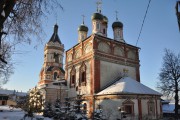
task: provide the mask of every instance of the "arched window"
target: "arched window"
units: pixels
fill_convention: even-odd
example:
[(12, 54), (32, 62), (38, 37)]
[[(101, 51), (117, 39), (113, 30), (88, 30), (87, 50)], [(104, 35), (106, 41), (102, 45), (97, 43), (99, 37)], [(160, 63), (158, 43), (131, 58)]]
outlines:
[(79, 79), (79, 85), (81, 86), (82, 85), (86, 85), (86, 66), (84, 62), (81, 66), (79, 72), (80, 70), (79, 74), (80, 78)]
[(86, 114), (87, 111), (87, 104), (85, 102), (83, 105), (83, 109)]
[(124, 110), (126, 114), (133, 115), (134, 113), (134, 102), (130, 100), (126, 100), (122, 103), (123, 105), (123, 110)]
[(85, 36), (84, 38), (84, 34), (81, 35), (81, 40), (84, 40)]
[(58, 74), (57, 72), (54, 72), (54, 76), (53, 74), (54, 80), (57, 80)]
[(70, 74), (70, 88), (75, 87), (76, 81), (76, 72), (75, 67), (73, 67)]
[(59, 54), (58, 53), (54, 53), (54, 62), (59, 63)]
[(106, 34), (106, 29), (104, 27), (103, 31), (103, 34)]
[(100, 30), (100, 23), (97, 22), (96, 26), (97, 30)]
[(120, 29), (118, 29), (117, 32), (117, 36), (120, 37)]

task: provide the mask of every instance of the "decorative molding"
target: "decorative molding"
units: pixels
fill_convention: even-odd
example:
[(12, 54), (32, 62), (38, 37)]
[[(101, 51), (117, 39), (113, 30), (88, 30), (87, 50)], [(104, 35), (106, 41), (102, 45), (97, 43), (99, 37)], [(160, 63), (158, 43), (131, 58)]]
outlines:
[(108, 43), (104, 42), (99, 42), (98, 45), (98, 50), (102, 52), (109, 53), (111, 52), (110, 45)]
[(125, 56), (124, 49), (120, 48), (122, 47), (115, 46), (114, 49), (114, 55), (123, 56)]

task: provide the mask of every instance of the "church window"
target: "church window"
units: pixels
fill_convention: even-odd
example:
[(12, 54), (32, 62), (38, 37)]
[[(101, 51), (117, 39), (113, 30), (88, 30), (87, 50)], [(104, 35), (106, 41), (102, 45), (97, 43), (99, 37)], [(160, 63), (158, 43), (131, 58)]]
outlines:
[(117, 36), (120, 37), (120, 30), (118, 28), (117, 32)]
[(83, 105), (84, 112), (87, 112), (87, 104), (85, 102)]
[(123, 108), (126, 114), (133, 115), (134, 113), (134, 102), (130, 100), (127, 100), (122, 103), (123, 104)]
[(81, 37), (81, 40), (84, 40), (84, 35), (82, 33)]
[(86, 85), (86, 65), (83, 63), (81, 66), (79, 72), (80, 70), (79, 74), (80, 78), (79, 79), (79, 85), (81, 86), (82, 85)]
[(124, 110), (125, 108), (126, 114), (132, 114), (133, 113), (132, 109), (132, 105), (125, 105)]
[(97, 30), (100, 30), (100, 23), (97, 23), (96, 26)]
[(72, 84), (75, 84), (75, 75), (72, 75)]
[(57, 72), (54, 72), (54, 80), (57, 80), (58, 74)]
[(73, 67), (70, 74), (70, 87), (75, 87), (76, 81), (76, 71), (74, 67)]
[(106, 34), (106, 29), (103, 29), (103, 34)]
[(59, 54), (58, 53), (54, 53), (54, 62), (59, 63)]

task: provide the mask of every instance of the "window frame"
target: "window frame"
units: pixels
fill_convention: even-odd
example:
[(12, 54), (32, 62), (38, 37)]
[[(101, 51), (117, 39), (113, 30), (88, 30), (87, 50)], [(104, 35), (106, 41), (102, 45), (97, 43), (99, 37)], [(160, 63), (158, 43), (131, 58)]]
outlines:
[[(58, 76), (58, 72), (56, 70), (53, 74), (53, 80), (57, 80)], [(56, 73), (56, 77), (55, 75)]]
[[(126, 100), (122, 103), (123, 107), (122, 106), (123, 110), (123, 112), (124, 110), (126, 114), (129, 115), (134, 115), (134, 102), (130, 100)], [(131, 113), (127, 113), (126, 109), (127, 107), (131, 107)]]
[(70, 88), (75, 88), (76, 84), (76, 72), (75, 67), (73, 67), (70, 73)]
[(79, 70), (79, 86), (86, 86), (86, 73), (87, 75), (86, 71), (86, 67), (85, 63), (82, 63), (82, 64)]

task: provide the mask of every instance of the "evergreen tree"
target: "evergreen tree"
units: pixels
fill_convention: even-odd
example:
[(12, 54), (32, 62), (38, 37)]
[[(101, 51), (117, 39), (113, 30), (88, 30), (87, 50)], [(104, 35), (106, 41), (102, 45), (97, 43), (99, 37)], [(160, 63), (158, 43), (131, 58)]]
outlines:
[(74, 102), (74, 106), (72, 107), (74, 107), (75, 115), (75, 119), (78, 120), (87, 120), (86, 111), (85, 107), (86, 109), (86, 104), (82, 104), (82, 102), (85, 100), (82, 99), (82, 95), (77, 95), (77, 97)]
[(49, 102), (44, 105), (43, 116), (46, 117), (51, 117), (49, 118), (53, 117), (54, 113), (53, 115), (52, 104)]
[(102, 110), (100, 105), (98, 105), (98, 108), (94, 111), (93, 116), (94, 114), (94, 120), (104, 120), (103, 114), (103, 110)]
[(58, 120), (63, 118), (63, 112), (61, 108), (61, 103), (59, 99), (57, 99), (54, 105), (54, 117), (52, 118), (57, 119), (58, 119)]
[(36, 113), (42, 112), (42, 110), (44, 102), (42, 98), (42, 94), (40, 93), (39, 89), (37, 89), (36, 87), (30, 91), (29, 96), (29, 103), (30, 109), (34, 112), (38, 112)]

